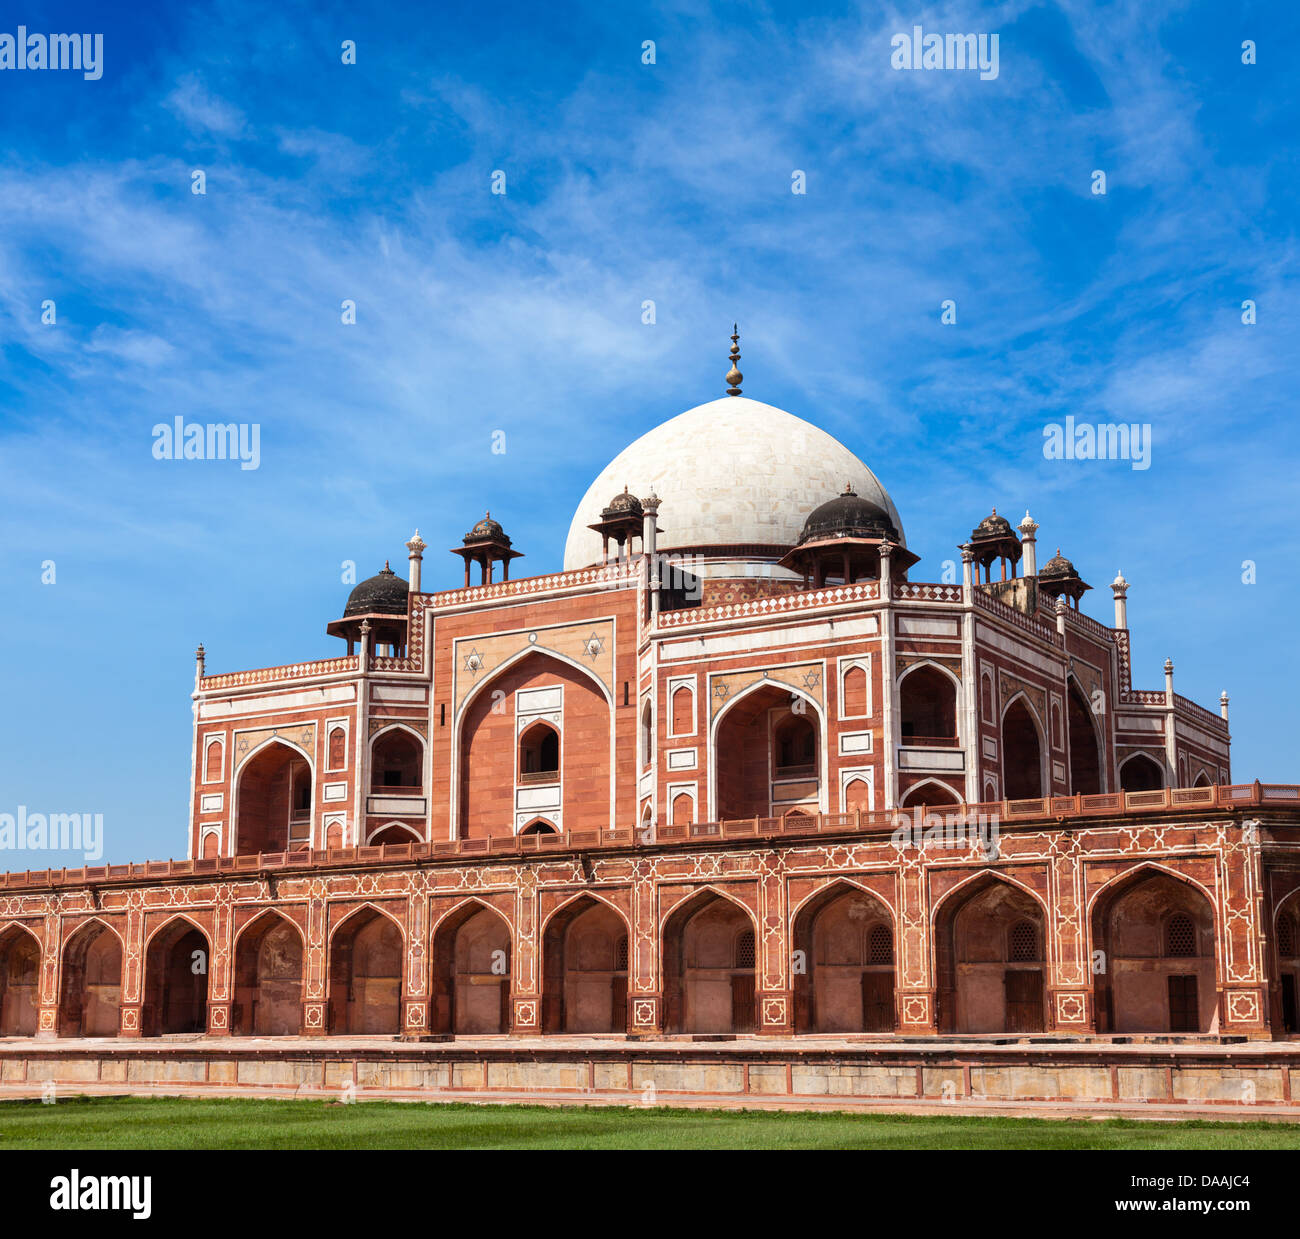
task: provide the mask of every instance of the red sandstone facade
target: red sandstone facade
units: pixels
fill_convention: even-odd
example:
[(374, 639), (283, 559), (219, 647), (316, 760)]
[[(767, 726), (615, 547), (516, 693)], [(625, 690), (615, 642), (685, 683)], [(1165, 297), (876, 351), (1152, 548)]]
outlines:
[[(252, 671), (207, 676), (201, 648), (194, 692), (193, 788), (187, 861), (7, 875), (0, 886), (0, 1035), (458, 1034), (1013, 1033), (1286, 1036), (1296, 1027), (1300, 958), (1300, 795), (1296, 788), (1231, 784), (1227, 718), (1176, 695), (1168, 662), (1163, 691), (1132, 688), (1124, 581), (1115, 581), (1115, 628), (1077, 609), (1085, 586), (1059, 554), (1038, 574), (1028, 516), (1018, 538), (995, 513), (963, 544), (960, 582), (921, 583), (887, 507), (844, 494), (811, 513), (799, 539), (659, 546), (659, 501), (623, 493), (592, 524), (608, 557), (555, 575), (492, 582), (493, 568), (517, 555), (495, 521), (484, 520), (465, 539), (465, 587), (422, 593), (423, 541), (410, 541), (410, 585), (388, 571), (358, 586), (332, 632), (349, 643), (346, 656)], [(899, 841), (916, 808), (996, 823), (997, 851), (935, 831)]]

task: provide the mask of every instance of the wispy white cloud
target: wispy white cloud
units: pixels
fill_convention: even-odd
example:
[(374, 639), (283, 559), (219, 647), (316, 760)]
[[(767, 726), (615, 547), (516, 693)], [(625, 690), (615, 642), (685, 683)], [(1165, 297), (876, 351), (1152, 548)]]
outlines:
[(195, 74), (187, 74), (181, 77), (164, 101), (167, 108), (195, 131), (206, 131), (223, 138), (234, 138), (244, 133), (247, 123), (243, 113), (230, 103), (212, 94)]

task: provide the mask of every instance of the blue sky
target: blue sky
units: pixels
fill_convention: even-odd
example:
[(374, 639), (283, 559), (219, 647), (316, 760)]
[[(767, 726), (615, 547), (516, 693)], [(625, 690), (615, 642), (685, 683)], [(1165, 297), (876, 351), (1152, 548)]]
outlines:
[[(590, 480), (631, 438), (721, 392), (731, 320), (740, 319), (746, 394), (814, 420), (863, 456), (893, 496), (929, 580), (989, 508), (1036, 517), (1043, 556), (1061, 546), (1095, 587), (1084, 608), (1109, 623), (1111, 577), (1128, 577), (1137, 686), (1159, 688), (1167, 654), (1180, 692), (1209, 706), (1231, 693), (1235, 777), (1297, 782), (1297, 379), (1297, 21), (1292, 4), (1135, 3), (917, 5), (390, 5), (30, 6), (2, 31), (103, 32), (104, 75), (0, 71), (0, 560), (9, 624), (0, 660), (0, 810), (103, 812), (109, 860), (185, 855), (193, 648), (204, 641), (213, 673), (328, 655), (340, 647), (323, 630), (344, 604), (343, 561), (369, 576), (419, 527), (427, 542), (425, 588), (455, 585), (460, 561), (443, 554), (489, 506), (526, 553), (529, 574), (558, 569), (570, 514)], [(175, 418), (261, 425), (261, 466), (154, 460), (152, 426)], [(999, 33), (999, 76), (891, 69), (891, 36), (919, 24), (927, 31)], [(1065, 419), (1151, 425), (1152, 466), (1044, 459), (1043, 426)], [(1244, 39), (1257, 42), (1257, 65), (1241, 64)], [(356, 301), (357, 323), (339, 322), (343, 299)], [(939, 323), (945, 299), (957, 302), (956, 325)], [(1243, 300), (1257, 302), (1257, 324), (1241, 323)]]

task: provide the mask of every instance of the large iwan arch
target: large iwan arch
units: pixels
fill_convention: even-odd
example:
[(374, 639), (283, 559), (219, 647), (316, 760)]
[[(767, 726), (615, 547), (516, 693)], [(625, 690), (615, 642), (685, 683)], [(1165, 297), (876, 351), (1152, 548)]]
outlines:
[(178, 915), (154, 931), (145, 950), (145, 994), (143, 1032), (145, 1036), (205, 1032), (207, 1027), (207, 1003), (211, 964), (211, 948), (206, 934), (185, 916)]
[(118, 1036), (119, 1031), (123, 955), (122, 942), (116, 931), (102, 920), (93, 917), (77, 927), (64, 945), (57, 1032), (59, 1036), (78, 1037)]
[(1215, 1031), (1219, 1020), (1214, 903), (1206, 891), (1195, 883), (1158, 865), (1140, 864), (1109, 882), (1094, 898), (1090, 917), (1093, 955), (1104, 964), (1094, 975), (1094, 996), (1098, 1032), (1205, 1033)]
[(1046, 983), (1046, 929), (1048, 922), (1042, 900), (1022, 885), (994, 872), (985, 872), (951, 889), (934, 908), (934, 952), (939, 1031), (953, 1033), (1031, 1033), (1045, 1031), (1048, 1025)]
[[(559, 783), (562, 789), (564, 830), (611, 829), (615, 826), (612, 704), (607, 691), (594, 674), (550, 650), (532, 650), (510, 661), (472, 691), (459, 713), (456, 729), (454, 795), (458, 838), (470, 839), (515, 833), (516, 818), (524, 813), (529, 819), (555, 806), (535, 802), (524, 779), (519, 781), (516, 804), (516, 767), (519, 745), (517, 694), (523, 689), (560, 688), (563, 701), (559, 731)], [(566, 737), (580, 737), (579, 742), (565, 742)]]
[(837, 879), (803, 903), (793, 916), (793, 953), (798, 965), (793, 975), (795, 1032), (892, 1033), (897, 1021), (894, 992), (895, 937), (892, 912), (879, 896), (847, 881)]
[(299, 1035), (303, 1026), (303, 1005), (302, 994), (304, 943), (301, 931), (289, 918), (274, 910), (268, 910), (243, 927), (235, 943), (234, 960), (234, 1000), (230, 1027), (235, 1035)]
[(663, 924), (661, 956), (665, 1005), (664, 1030), (670, 1033), (748, 1033), (756, 1030), (756, 939), (753, 915), (735, 899), (708, 887), (696, 892), (673, 910)]
[(241, 764), (236, 778), (234, 852), (241, 855), (305, 850), (310, 847), (315, 785), (313, 761), (304, 750), (281, 737), (276, 737), (262, 745)]
[(511, 1009), (513, 956), (510, 924), (494, 906), (473, 897), (446, 914), (435, 926), (432, 939), (433, 977), (433, 1000), (432, 1023), (435, 1032), (469, 1035), (489, 1035), (510, 1033), (513, 1022)]
[(401, 992), (403, 971), (404, 935), (401, 928), (391, 915), (369, 903), (350, 914), (336, 926), (329, 939), (329, 1032), (336, 1034), (398, 1034), (401, 1030)]
[(629, 928), (622, 914), (605, 901), (584, 893), (564, 904), (549, 917), (543, 929), (542, 1029), (548, 1033), (625, 1033), (628, 1023)]
[(12, 923), (0, 931), (0, 1036), (30, 1036), (36, 1033), (38, 1024), (41, 947), (36, 935), (23, 925)]
[(827, 812), (827, 729), (824, 711), (813, 697), (787, 684), (762, 680), (733, 697), (714, 719), (710, 729), (709, 797), (711, 820), (784, 816), (794, 807), (805, 813)]

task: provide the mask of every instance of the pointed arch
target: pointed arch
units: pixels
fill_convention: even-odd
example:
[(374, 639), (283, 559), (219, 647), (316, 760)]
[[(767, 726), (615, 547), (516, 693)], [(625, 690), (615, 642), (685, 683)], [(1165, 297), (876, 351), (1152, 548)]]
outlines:
[(390, 840), (384, 841), (390, 843), (408, 842), (415, 843), (423, 843), (424, 839), (417, 829), (409, 823), (393, 820), (376, 827), (367, 838), (367, 846), (377, 846), (377, 841), (380, 836), (390, 831), (401, 831), (406, 833), (410, 838), (402, 840)]
[(432, 931), (432, 1027), (434, 1032), (473, 1035), (508, 1033), (513, 1023), (511, 1010), (514, 936), (511, 920), (492, 904), (474, 895), (460, 901), (436, 919)]
[(533, 818), (515, 832), (518, 836), (535, 835), (557, 835), (561, 833), (554, 821), (542, 814)]
[(894, 993), (894, 974), (897, 949), (895, 912), (881, 895), (857, 882), (838, 877), (823, 884), (794, 909), (790, 919), (793, 949), (804, 965), (793, 974), (794, 1023), (796, 1032), (893, 1033), (897, 1023)]
[(1158, 759), (1149, 752), (1142, 750), (1130, 754), (1119, 763), (1119, 782), (1120, 790), (1126, 792), (1136, 792), (1152, 790), (1160, 790), (1170, 785), (1169, 772), (1164, 761)]
[(158, 925), (146, 939), (144, 987), (144, 1035), (153, 1036), (174, 1033), (206, 1032), (207, 1005), (212, 956), (211, 940), (206, 932), (185, 913), (177, 913)]
[(295, 921), (275, 908), (268, 908), (247, 922), (235, 937), (233, 951), (233, 999), (230, 1025), (234, 1035), (299, 1035), (303, 1027), (302, 991), (306, 940), (301, 928)]
[[(495, 725), (483, 702), (484, 694), (533, 659), (544, 668), (549, 663), (559, 668), (571, 690), (565, 693), (562, 728), (590, 724), (599, 714), (600, 726), (608, 736), (608, 755), (604, 759), (608, 773), (608, 793), (604, 798), (593, 793), (579, 800), (571, 811), (570, 829), (616, 827), (616, 796), (615, 703), (613, 693), (593, 670), (569, 656), (539, 644), (515, 652), (470, 689), (454, 713), (451, 735), (451, 759), (449, 771), (451, 794), (450, 816), (456, 838), (481, 837), (498, 832), (494, 816), (479, 808), (475, 791), (482, 780), (491, 782), (498, 758), (494, 745), (505, 746), (504, 726)], [(511, 709), (508, 729), (511, 745), (517, 747), (516, 716)], [(595, 764), (597, 750), (588, 745), (586, 756), (589, 764)], [(571, 765), (578, 759), (575, 753), (560, 757)]]
[[(1276, 902), (1273, 914), (1273, 921), (1274, 933), (1276, 933), (1276, 925), (1284, 911), (1293, 915), (1300, 916), (1300, 885), (1289, 891)], [(1296, 905), (1292, 908), (1288, 908), (1288, 904)]]
[(427, 742), (426, 737), (410, 723), (399, 719), (392, 719), (374, 732), (370, 739), (371, 747), (378, 740), (390, 732), (397, 730), (403, 731), (420, 744), (422, 749)]
[(820, 886), (803, 897), (790, 911), (792, 921), (807, 910), (818, 901), (837, 897), (842, 894), (861, 894), (880, 904), (892, 929), (897, 929), (897, 916), (895, 910), (881, 894), (848, 875), (837, 875), (828, 879)]
[(981, 684), (980, 691), (980, 714), (981, 720), (990, 724), (995, 723), (995, 714), (992, 675), (985, 669), (981, 674), (980, 680)]
[(603, 893), (593, 890), (591, 891), (579, 891), (567, 897), (547, 914), (540, 926), (540, 933), (544, 935), (549, 925), (559, 913), (584, 900), (590, 900), (603, 904), (612, 910), (619, 918), (626, 930), (630, 933), (631, 927), (627, 915)]
[(687, 736), (695, 733), (695, 690), (691, 684), (681, 683), (673, 687), (670, 692), (669, 729), (670, 736)]
[(912, 741), (933, 743), (939, 740), (950, 741), (953, 746), (960, 746), (963, 740), (958, 702), (961, 694), (961, 679), (944, 665), (931, 659), (923, 659), (907, 667), (897, 676), (895, 688), (901, 739), (904, 745)]
[[(233, 801), (232, 854), (249, 854), (304, 849), (309, 845), (316, 784), (316, 769), (313, 757), (298, 744), (282, 736), (273, 736), (258, 745), (240, 761), (233, 777)], [(302, 792), (300, 778), (303, 764), (306, 768), (306, 805), (301, 807), (294, 802), (295, 791)], [(264, 760), (277, 748), (283, 751), (277, 763)]]
[(593, 1033), (626, 1032), (628, 1024), (628, 973), (630, 926), (624, 913), (607, 899), (585, 890), (565, 900), (548, 915), (541, 929), (542, 965), (542, 1032), (547, 1033)]
[(387, 795), (409, 795), (424, 789), (427, 752), (426, 738), (408, 723), (396, 721), (385, 724), (370, 737), (369, 744), (370, 788), (373, 793)]
[(509, 916), (491, 903), (477, 895), (469, 895), (438, 915), (432, 923), (430, 932), (431, 938), (453, 923), (455, 918), (474, 914), (480, 911), (488, 911), (500, 918), (507, 931), (513, 936), (514, 926)]
[(559, 780), (561, 768), (561, 749), (562, 741), (560, 729), (546, 718), (538, 717), (526, 723), (518, 733), (516, 744), (517, 766), (517, 782), (546, 782)]
[(1174, 879), (1192, 888), (1214, 906), (1215, 896), (1211, 890), (1197, 880), (1156, 860), (1144, 859), (1134, 861), (1130, 867), (1110, 878), (1089, 897), (1087, 907), (1090, 914), (1103, 896), (1114, 895), (1123, 885), (1134, 885), (1148, 877), (1158, 875)]
[(326, 752), (326, 768), (330, 771), (344, 772), (347, 767), (347, 729), (342, 722), (334, 721), (327, 725)]
[(654, 752), (654, 721), (652, 699), (648, 696), (643, 703), (640, 715), (640, 765), (643, 769), (649, 765)]
[(176, 921), (183, 921), (190, 929), (202, 936), (210, 951), (211, 946), (209, 937), (199, 924), (186, 913), (178, 911), (154, 928), (145, 938), (145, 946), (146, 953), (157, 938), (166, 930), (175, 925)]
[(752, 1032), (756, 1026), (756, 947), (758, 926), (753, 913), (736, 897), (710, 884), (693, 892), (663, 917), (660, 934), (666, 1032)]
[[(999, 870), (984, 869), (974, 872), (947, 891), (931, 910), (933, 963), (940, 1031), (951, 1033), (1033, 1033), (1047, 1030), (1046, 947), (1049, 919), (1045, 900), (1027, 884)], [(1036, 959), (1025, 959), (1022, 948), (1027, 926), (1044, 949), (1035, 950)]]
[(21, 922), (9, 921), (0, 931), (0, 1036), (34, 1036), (38, 1029), (40, 1000), (39, 996), (41, 968), (44, 952), (40, 938)]
[(62, 954), (57, 1034), (62, 1037), (97, 1036), (117, 1036), (120, 1028), (120, 991), (125, 944), (121, 934), (107, 921), (97, 916), (92, 916), (78, 924), (65, 941)]
[(237, 951), (241, 941), (247, 933), (264, 922), (280, 921), (292, 927), (296, 932), (305, 951), (307, 944), (306, 937), (301, 927), (291, 918), (277, 908), (269, 907), (261, 911), (242, 926), (234, 935), (233, 948)]
[[(950, 784), (937, 777), (930, 776), (919, 781), (908, 788), (900, 800), (900, 808), (931, 805), (936, 809), (963, 807), (965, 802), (962, 794)], [(918, 795), (921, 789), (928, 786), (934, 786), (947, 796), (947, 799), (936, 801), (928, 801)]]
[[(1002, 711), (999, 724), (1003, 795), (1008, 800), (1035, 799), (1048, 795), (1047, 761), (1050, 749), (1045, 723), (1039, 716), (1027, 694), (1022, 689), (1013, 695)], [(1014, 730), (1008, 732), (1009, 719)]]
[(374, 902), (366, 901), (342, 918), (327, 937), (329, 1030), (332, 1034), (377, 1034), (398, 1035), (401, 1031), (401, 1002), (407, 934), (397, 918)]
[(405, 946), (405, 928), (394, 915), (378, 904), (369, 901), (365, 901), (350, 911), (331, 928), (327, 936), (327, 947), (342, 929), (364, 913), (375, 913), (385, 918), (397, 929)]
[(462, 701), (457, 712), (457, 740), (460, 726), (474, 700), (496, 680), (519, 663), (531, 657), (539, 655), (555, 659), (579, 671), (597, 688), (612, 710), (614, 706), (614, 700), (610, 691), (590, 667), (585, 666), (570, 656), (544, 646), (539, 643), (516, 652), (508, 657), (491, 671), (487, 678), (473, 686)]
[[(1212, 1032), (1219, 1015), (1218, 966), (1220, 924), (1214, 898), (1202, 884), (1157, 862), (1138, 861), (1103, 885), (1089, 901), (1090, 952), (1107, 960), (1106, 969), (1093, 975), (1094, 1001), (1098, 1032)], [(1171, 926), (1179, 932), (1170, 939)]]
[(850, 774), (843, 778), (841, 811), (847, 813), (858, 811), (870, 812), (873, 805), (873, 791), (872, 782), (865, 772)]
[(1030, 886), (1021, 880), (1007, 873), (997, 870), (977, 870), (962, 879), (942, 895), (939, 900), (931, 907), (930, 922), (932, 927), (936, 924), (938, 915), (941, 909), (962, 891), (974, 884), (991, 880), (1004, 883), (1025, 894), (1035, 901), (1042, 916), (1046, 918), (1049, 913), (1045, 899)]
[(235, 770), (236, 777), (244, 770), (251, 761), (269, 747), (276, 745), (280, 745), (290, 749), (304, 760), (308, 762), (314, 771), (314, 758), (309, 752), (296, 742), (282, 735), (273, 735), (260, 742), (240, 759)]
[(1069, 785), (1071, 794), (1084, 795), (1099, 794), (1105, 790), (1104, 771), (1106, 767), (1104, 741), (1101, 729), (1095, 723), (1094, 712), (1079, 680), (1073, 673), (1067, 675), (1066, 692), (1066, 713), (1068, 729)]
[[(817, 812), (828, 812), (827, 796), (828, 742), (829, 732), (826, 712), (820, 703), (805, 690), (782, 681), (770, 679), (759, 679), (730, 698), (708, 725), (708, 820), (717, 821), (722, 817), (722, 807), (719, 802), (719, 737), (723, 726), (739, 704), (754, 695), (766, 692), (774, 692), (803, 700), (812, 709), (816, 722), (816, 750)], [(765, 735), (765, 748), (768, 741)]]
[(202, 782), (207, 783), (219, 782), (222, 778), (224, 765), (225, 741), (224, 733), (209, 734), (204, 741)]
[(722, 887), (707, 882), (695, 890), (663, 915), (660, 922), (661, 936), (663, 927), (667, 925), (668, 921), (679, 914), (683, 909), (692, 904), (706, 904), (710, 895), (727, 901), (746, 914), (757, 927), (755, 915), (739, 898)]
[(39, 951), (43, 950), (41, 938), (24, 922), (14, 919), (10, 919), (0, 924), (0, 941), (13, 930), (21, 931), (31, 938), (32, 942)]
[(120, 948), (125, 949), (125, 943), (122, 935), (107, 921), (97, 915), (92, 915), (78, 924), (65, 940), (63, 948), (65, 952), (74, 939), (85, 930), (93, 926), (110, 934), (116, 939)]
[(794, 686), (784, 681), (769, 678), (756, 681), (728, 699), (726, 704), (718, 711), (711, 723), (711, 735), (715, 734), (718, 726), (726, 715), (740, 702), (752, 694), (768, 689), (772, 689), (802, 698), (812, 707), (817, 717), (824, 721), (825, 715), (821, 704), (803, 688)]

